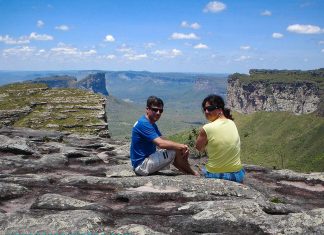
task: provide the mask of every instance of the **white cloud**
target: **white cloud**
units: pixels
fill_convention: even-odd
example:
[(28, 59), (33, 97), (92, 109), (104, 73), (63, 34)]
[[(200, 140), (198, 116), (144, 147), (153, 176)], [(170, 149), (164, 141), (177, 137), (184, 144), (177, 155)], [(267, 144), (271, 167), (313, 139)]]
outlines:
[(37, 22), (37, 26), (38, 28), (42, 28), (45, 24), (42, 20), (38, 20)]
[(178, 33), (173, 33), (171, 36), (171, 38), (176, 40), (179, 39), (199, 39), (199, 38), (196, 34), (192, 33), (188, 34)]
[(60, 26), (56, 26), (55, 29), (63, 31), (68, 31), (69, 29), (70, 28), (66, 25), (58, 25)]
[(189, 22), (183, 21), (182, 20), (181, 25), (182, 27), (186, 28), (199, 29), (201, 26), (197, 23), (196, 22), (191, 24), (187, 23)]
[(266, 10), (260, 13), (262, 14), (260, 15), (265, 16), (271, 16), (272, 14), (272, 12), (268, 10)]
[(200, 43), (196, 45), (193, 47), (196, 49), (208, 49), (208, 46), (204, 44)]
[(245, 56), (243, 55), (238, 58), (234, 59), (234, 61), (245, 61), (251, 58), (250, 56)]
[(35, 55), (37, 56), (41, 56), (42, 55), (47, 52), (43, 49), (41, 49), (37, 51)]
[(295, 33), (304, 34), (316, 34), (323, 33), (324, 31), (324, 29), (322, 29), (318, 26), (312, 25), (307, 25), (293, 24), (295, 25), (290, 25), (287, 27), (287, 31)]
[(240, 49), (243, 50), (250, 50), (252, 48), (248, 45), (244, 46), (240, 46)]
[(174, 58), (178, 56), (182, 55), (182, 54), (181, 50), (175, 49), (171, 49), (173, 50), (156, 50), (153, 54), (161, 57), (170, 58)]
[(3, 55), (5, 56), (12, 55), (16, 56), (15, 55), (19, 56), (20, 55), (28, 55), (35, 51), (35, 49), (28, 46), (24, 46), (22, 47), (9, 48), (4, 50), (3, 51)]
[(108, 54), (105, 58), (109, 60), (112, 60), (116, 58), (116, 56), (112, 54), (109, 55)]
[(84, 55), (92, 55), (97, 54), (97, 51), (92, 49), (91, 50), (83, 52)]
[(34, 32), (32, 32), (29, 37), (30, 40), (44, 41), (53, 40), (53, 36), (45, 34), (38, 34)]
[(63, 43), (59, 43), (58, 46), (50, 49), (50, 54), (48, 55), (57, 56), (63, 56), (65, 55), (78, 57), (87, 56), (97, 55), (97, 51), (93, 49), (83, 51), (77, 48), (66, 45)]
[(2, 42), (6, 44), (26, 44), (30, 43), (30, 41), (28, 37), (24, 36), (23, 36), (18, 39), (14, 39), (12, 38), (8, 35), (2, 36), (0, 34), (0, 42)]
[(136, 54), (138, 55), (134, 54), (126, 54), (123, 56), (127, 58), (127, 59), (135, 61), (147, 58), (148, 57), (147, 54)]
[(172, 51), (171, 51), (173, 56), (175, 57), (178, 56), (182, 55), (182, 52), (180, 50), (176, 49), (172, 49)]
[(122, 44), (121, 48), (115, 49), (120, 52), (127, 53), (125, 52), (129, 53), (133, 51), (132, 48), (128, 47), (126, 44)]
[(209, 2), (205, 7), (203, 11), (206, 12), (210, 12), (215, 13), (220, 12), (226, 9), (226, 5), (224, 3), (217, 1), (211, 1), (213, 2)]
[(51, 51), (59, 55), (75, 55), (79, 54), (78, 49), (76, 48), (65, 46), (67, 47), (60, 46), (58, 47), (52, 48)]
[(144, 46), (146, 48), (151, 48), (155, 46), (156, 44), (151, 42), (149, 43), (145, 43)]
[(273, 33), (272, 36), (273, 38), (278, 39), (282, 38), (284, 35), (280, 33)]
[(115, 38), (111, 35), (106, 35), (104, 41), (107, 42), (114, 42), (115, 40)]
[(324, 41), (319, 41), (319, 44), (324, 44)]
[(321, 52), (324, 53), (324, 49), (322, 49)]
[(45, 34), (38, 34), (34, 32), (33, 32), (28, 36), (22, 36), (17, 39), (12, 38), (8, 35), (2, 36), (0, 34), (0, 42), (4, 42), (6, 44), (17, 45), (22, 44), (26, 44), (30, 43), (31, 40), (42, 41), (54, 40), (53, 36)]

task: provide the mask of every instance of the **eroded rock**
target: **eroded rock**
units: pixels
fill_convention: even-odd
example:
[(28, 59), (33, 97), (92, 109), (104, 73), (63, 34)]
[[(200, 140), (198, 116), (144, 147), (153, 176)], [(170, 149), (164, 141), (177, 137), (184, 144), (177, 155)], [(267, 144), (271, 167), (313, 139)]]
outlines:
[[(22, 143), (19, 148), (28, 150), (30, 154), (0, 149), (0, 231), (5, 234), (28, 233), (99, 233), (158, 234), (238, 234), (277, 234), (324, 234), (324, 198), (323, 173), (302, 174), (285, 170), (272, 170), (255, 166), (246, 166), (247, 176), (243, 184), (222, 180), (183, 175), (173, 167), (150, 176), (142, 177), (135, 175), (130, 164), (129, 155), (129, 143), (115, 140), (91, 136), (82, 136), (53, 133), (26, 129), (14, 129), (2, 128), (0, 134), (7, 143)], [(194, 166), (194, 159), (189, 160)]]

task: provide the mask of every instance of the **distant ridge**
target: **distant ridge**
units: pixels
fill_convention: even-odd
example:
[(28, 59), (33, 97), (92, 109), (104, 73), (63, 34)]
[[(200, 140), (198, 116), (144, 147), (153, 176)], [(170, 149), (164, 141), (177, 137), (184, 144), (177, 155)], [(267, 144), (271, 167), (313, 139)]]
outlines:
[(41, 77), (31, 80), (25, 82), (29, 83), (41, 83), (45, 84), (50, 88), (78, 88), (86, 90), (89, 90), (95, 93), (99, 93), (103, 95), (108, 96), (109, 94), (106, 88), (106, 84), (105, 73), (99, 72), (98, 73), (92, 74), (87, 75), (86, 77), (79, 81), (77, 81), (77, 78), (73, 76), (63, 75), (61, 76), (57, 75), (45, 77)]

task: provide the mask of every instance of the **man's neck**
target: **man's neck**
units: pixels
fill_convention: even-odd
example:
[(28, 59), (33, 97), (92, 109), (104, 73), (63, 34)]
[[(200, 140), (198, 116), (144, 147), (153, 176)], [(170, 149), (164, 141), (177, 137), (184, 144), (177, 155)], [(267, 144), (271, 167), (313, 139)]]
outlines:
[(156, 123), (155, 122), (149, 118), (147, 114), (145, 116), (148, 121), (152, 124)]

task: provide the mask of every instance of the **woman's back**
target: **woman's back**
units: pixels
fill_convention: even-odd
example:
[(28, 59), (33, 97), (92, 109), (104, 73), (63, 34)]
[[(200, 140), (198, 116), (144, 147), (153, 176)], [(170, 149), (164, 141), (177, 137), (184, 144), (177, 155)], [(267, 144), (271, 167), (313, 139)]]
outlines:
[(218, 119), (210, 123), (206, 124), (203, 128), (206, 133), (208, 142), (206, 148), (207, 153), (208, 157), (208, 163), (206, 164), (206, 168), (209, 172), (213, 173), (232, 172), (238, 171), (242, 169), (240, 158), (240, 138), (235, 124), (232, 120), (223, 118), (225, 119)]

